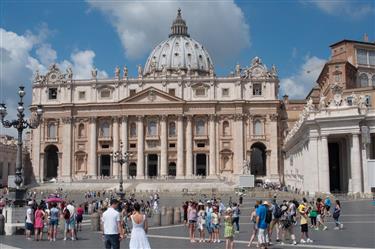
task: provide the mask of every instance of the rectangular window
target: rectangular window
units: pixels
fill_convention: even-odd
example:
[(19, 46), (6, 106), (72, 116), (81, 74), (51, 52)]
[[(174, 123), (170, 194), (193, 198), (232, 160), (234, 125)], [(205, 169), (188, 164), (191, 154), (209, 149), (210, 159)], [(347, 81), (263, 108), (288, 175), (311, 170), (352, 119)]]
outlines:
[(350, 106), (354, 105), (353, 104), (352, 99), (354, 98), (352, 96), (348, 96), (347, 99), (347, 104)]
[(198, 142), (197, 147), (201, 148), (205, 147), (205, 143), (199, 143)]
[(258, 83), (257, 84), (253, 84), (253, 95), (256, 96), (261, 96), (262, 94), (262, 85)]
[(129, 147), (132, 148), (136, 148), (136, 144), (134, 143), (130, 143)]
[(102, 147), (102, 149), (109, 149), (109, 145), (107, 144), (103, 144)]
[(206, 94), (206, 89), (204, 87), (200, 87), (195, 90), (195, 95), (199, 97), (207, 95)]
[(105, 89), (101, 91), (100, 94), (101, 98), (110, 98), (111, 94), (111, 91), (107, 89)]
[(49, 96), (48, 94), (49, 100), (53, 100), (57, 99), (57, 88), (49, 88)]
[(129, 94), (129, 96), (134, 96), (136, 94), (136, 90), (134, 89), (130, 89)]
[(357, 49), (357, 63), (360, 64), (368, 64), (367, 59), (367, 51), (364, 49)]
[(168, 90), (169, 95), (175, 96), (175, 90), (176, 89), (172, 88)]
[(369, 64), (374, 66), (375, 64), (375, 51), (369, 51)]
[(84, 100), (85, 98), (85, 91), (79, 91), (79, 100)]
[(222, 91), (222, 96), (224, 97), (228, 97), (229, 95), (229, 89), (227, 88), (223, 88)]
[(169, 146), (169, 148), (175, 148), (176, 146), (176, 144), (174, 143), (170, 143)]

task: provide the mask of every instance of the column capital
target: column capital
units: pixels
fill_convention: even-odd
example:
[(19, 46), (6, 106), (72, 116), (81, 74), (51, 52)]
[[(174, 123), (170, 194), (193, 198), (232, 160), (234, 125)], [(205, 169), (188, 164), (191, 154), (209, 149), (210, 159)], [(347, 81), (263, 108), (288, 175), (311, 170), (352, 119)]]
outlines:
[(123, 122), (127, 122), (128, 120), (128, 116), (126, 115), (125, 115), (121, 116), (122, 123)]
[(112, 119), (112, 121), (117, 123), (118, 121), (119, 123), (120, 118), (117, 116), (113, 116)]
[(183, 121), (185, 115), (183, 114), (179, 114), (181, 115), (177, 115), (178, 122), (179, 121)]
[(90, 124), (91, 123), (95, 123), (97, 119), (97, 117), (95, 116), (90, 116), (89, 119)]
[(234, 115), (234, 120), (237, 121), (242, 121), (244, 117), (244, 114), (240, 113), (238, 114), (234, 114), (233, 117)]
[(72, 124), (74, 121), (74, 117), (62, 117), (61, 120), (62, 123), (65, 124)]
[(164, 122), (167, 121), (168, 117), (168, 115), (160, 115), (160, 120)]
[(193, 119), (193, 115), (189, 114), (187, 115), (185, 115), (185, 116), (188, 122), (189, 120), (191, 122)]
[(216, 121), (217, 115), (215, 114), (209, 114), (209, 120), (212, 121)]
[(137, 120), (138, 121), (143, 121), (144, 117), (143, 115), (138, 115), (136, 116)]

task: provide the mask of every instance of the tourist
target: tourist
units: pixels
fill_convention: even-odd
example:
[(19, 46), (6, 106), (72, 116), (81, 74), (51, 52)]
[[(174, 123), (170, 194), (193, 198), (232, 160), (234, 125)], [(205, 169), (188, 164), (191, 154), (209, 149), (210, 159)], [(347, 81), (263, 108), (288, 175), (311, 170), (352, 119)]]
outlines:
[(323, 231), (327, 230), (327, 226), (324, 223), (324, 205), (321, 198), (317, 198), (316, 206), (318, 214), (317, 217), (317, 230), (319, 230), (320, 225), (323, 226)]
[(234, 235), (233, 219), (232, 214), (232, 209), (228, 207), (225, 214), (224, 219), (224, 237), (226, 240), (226, 249), (233, 249), (234, 243), (233, 239)]
[(283, 245), (285, 244), (286, 234), (289, 233), (292, 240), (293, 245), (295, 245), (297, 244), (294, 232), (294, 221), (290, 207), (286, 201), (285, 200), (281, 206), (280, 205), (282, 213), (282, 214), (279, 220), (280, 222), (280, 226), (282, 233), (282, 238), (281, 245)]
[(329, 197), (330, 196), (326, 196), (324, 203), (324, 207), (326, 212), (326, 214), (329, 218), (330, 215), (331, 201)]
[(256, 223), (258, 230), (258, 243), (260, 244), (261, 248), (266, 248), (269, 242), (268, 233), (267, 229), (268, 225), (266, 221), (267, 213), (269, 208), (269, 204), (266, 200), (264, 203), (259, 206), (258, 207), (256, 211)]
[(82, 207), (82, 203), (77, 209), (76, 214), (77, 212), (76, 219), (77, 225), (77, 229), (75, 230), (80, 231), (82, 230), (82, 225), (84, 210)]
[(32, 207), (34, 203), (32, 202), (34, 201), (30, 201), (29, 200), (28, 205), (26, 212), (26, 223), (25, 227), (26, 231), (26, 239), (31, 240), (31, 234), (34, 228), (34, 211)]
[(75, 207), (73, 206), (73, 202), (70, 202), (65, 208), (63, 211), (63, 215), (65, 220), (65, 227), (64, 236), (64, 240), (67, 240), (67, 237), (70, 230), (71, 236), (71, 240), (75, 240), (76, 239), (75, 234)]
[(57, 207), (57, 203), (52, 203), (52, 207), (50, 211), (50, 221), (49, 225), (50, 229), (49, 228), (50, 237), (50, 241), (56, 241), (56, 238), (57, 232), (60, 213), (59, 209)]
[(209, 243), (213, 242), (213, 233), (212, 216), (213, 210), (212, 206), (211, 201), (207, 201), (206, 214), (206, 226), (209, 237), (208, 240)]
[(183, 221), (185, 226), (186, 226), (188, 222), (187, 218), (188, 202), (187, 200), (186, 202), (184, 202), (182, 206), (183, 210)]
[(225, 206), (223, 201), (220, 199), (218, 199), (219, 203), (219, 211), (220, 215), (224, 215), (225, 210)]
[(49, 204), (45, 204), (43, 201), (43, 204), (45, 215), (46, 218), (42, 221), (44, 221), (44, 227), (48, 228), (47, 229), (47, 240), (50, 241), (51, 241), (50, 224), (50, 211)]
[(206, 217), (205, 207), (204, 207), (203, 203), (199, 203), (198, 206), (198, 211), (197, 226), (200, 233), (200, 237), (199, 242), (205, 242)]
[(110, 207), (104, 212), (102, 216), (103, 230), (103, 236), (105, 247), (107, 249), (119, 249), (120, 247), (120, 242), (124, 237), (124, 233), (121, 225), (121, 221), (120, 214), (116, 209), (118, 208), (119, 202), (118, 200), (114, 199), (113, 198), (110, 202)]
[[(35, 219), (34, 227), (35, 231), (35, 241), (42, 240), (44, 224), (43, 219), (46, 218), (46, 215), (44, 211), (43, 210), (43, 206), (41, 205), (39, 205), (34, 215)], [(39, 235), (39, 239), (38, 237)]]
[(270, 209), (272, 213), (272, 220), (269, 227), (269, 236), (270, 242), (273, 232), (274, 227), (276, 230), (276, 242), (280, 242), (280, 238), (279, 235), (280, 231), (279, 227), (280, 225), (279, 220), (281, 216), (281, 209), (279, 205), (278, 205), (275, 196), (273, 200), (272, 200)]
[(194, 202), (189, 202), (188, 212), (189, 230), (189, 234), (190, 242), (193, 243), (195, 242), (195, 231), (197, 219), (197, 213), (196, 206)]
[(146, 218), (146, 216), (140, 212), (140, 205), (137, 203), (134, 204), (134, 209), (135, 211), (133, 215), (131, 215), (132, 225), (133, 229), (132, 230), (129, 247), (131, 249), (150, 249), (149, 241), (148, 240), (146, 235), (148, 228), (148, 224)]
[[(249, 241), (248, 247), (252, 247), (251, 246), (254, 240), (257, 235), (258, 231), (258, 228), (256, 224), (256, 211), (258, 207), (260, 202), (257, 200), (253, 210), (252, 211), (250, 215), (250, 219), (252, 224), (253, 224), (253, 231)], [(257, 244), (257, 247), (259, 247), (259, 241)]]
[(301, 235), (300, 243), (303, 244), (308, 243), (312, 243), (313, 241), (309, 238), (308, 231), (308, 224), (307, 219), (308, 207), (306, 198), (303, 198), (303, 203), (300, 204), (298, 208), (298, 210), (300, 217)]
[(236, 229), (235, 233), (239, 233), (239, 218), (240, 212), (239, 205), (236, 203), (234, 203), (232, 209), (232, 223), (236, 225)]
[(313, 202), (310, 202), (310, 211), (308, 215), (310, 219), (311, 224), (311, 228), (314, 228), (312, 229), (316, 230), (318, 229), (317, 226), (317, 221), (316, 223), (318, 213), (317, 210), (317, 209)]
[(211, 221), (213, 229), (213, 243), (219, 243), (221, 242), (219, 237), (220, 223), (220, 215), (216, 206), (213, 207), (213, 212), (211, 216)]
[(341, 212), (341, 205), (339, 200), (334, 201), (336, 202), (335, 207), (333, 213), (333, 215), (332, 215), (335, 222), (335, 227), (334, 229), (336, 230), (343, 229), (343, 225), (340, 221), (339, 223), (339, 219)]

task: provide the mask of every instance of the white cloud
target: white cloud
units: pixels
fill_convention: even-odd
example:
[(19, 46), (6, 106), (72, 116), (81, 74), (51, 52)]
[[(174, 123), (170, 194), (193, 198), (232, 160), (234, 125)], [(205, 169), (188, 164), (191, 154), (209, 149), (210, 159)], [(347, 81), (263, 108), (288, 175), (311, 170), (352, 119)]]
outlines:
[(243, 11), (232, 1), (204, 2), (178, 1), (161, 1), (156, 2), (146, 1), (139, 1), (109, 2), (86, 0), (92, 8), (99, 9), (107, 17), (109, 17), (111, 23), (115, 28), (120, 38), (124, 48), (126, 56), (132, 59), (140, 58), (148, 54), (160, 41), (165, 40), (168, 36), (172, 22), (175, 19), (178, 7), (182, 9), (182, 15), (188, 26), (188, 32), (203, 45), (207, 48), (213, 58), (214, 63), (221, 64), (227, 63), (235, 60), (241, 49), (250, 46), (250, 35), (249, 26), (246, 22)]
[(305, 98), (308, 93), (315, 84), (318, 77), (326, 61), (315, 56), (311, 57), (306, 55), (304, 64), (300, 68), (298, 72), (294, 75), (284, 78), (280, 80), (281, 93), (282, 95), (286, 94), (293, 98)]
[[(57, 63), (63, 71), (70, 65), (72, 68), (75, 78), (79, 79), (86, 78), (91, 78), (91, 70), (94, 64), (95, 53), (91, 50), (77, 51), (71, 54), (71, 62), (65, 59), (59, 63), (57, 61), (57, 53), (50, 44), (46, 43), (45, 41), (50, 33), (46, 25), (42, 25), (36, 34), (29, 31), (22, 35), (0, 28), (0, 102), (6, 102), (8, 109), (8, 119), (14, 119), (16, 116), (16, 109), (18, 98), (17, 94), (18, 86), (24, 85), (26, 90), (25, 103), (26, 110), (31, 101), (31, 84), (33, 76), (33, 72), (38, 69), (42, 73), (46, 73), (48, 68), (51, 63)], [(1, 128), (0, 133), (5, 133), (16, 136), (15, 129), (5, 129)], [(98, 69), (98, 77), (103, 78), (107, 78), (107, 72)], [(33, 56), (34, 52), (36, 56)]]
[(373, 2), (362, 1), (346, 0), (335, 1), (323, 0), (311, 0), (310, 2), (326, 13), (331, 15), (342, 16), (349, 16), (355, 18), (360, 18), (365, 16), (369, 14), (375, 14), (375, 7)]

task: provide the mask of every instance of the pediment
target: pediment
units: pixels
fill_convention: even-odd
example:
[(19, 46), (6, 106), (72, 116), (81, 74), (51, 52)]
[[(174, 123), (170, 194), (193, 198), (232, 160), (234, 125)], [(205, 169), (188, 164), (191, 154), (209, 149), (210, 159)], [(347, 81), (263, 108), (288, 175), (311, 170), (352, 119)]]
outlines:
[(160, 90), (153, 87), (150, 87), (137, 93), (134, 96), (128, 97), (120, 101), (120, 104), (154, 104), (173, 103), (182, 103), (185, 101), (184, 100), (175, 96), (173, 96), (165, 92)]

